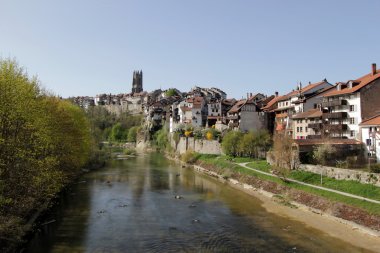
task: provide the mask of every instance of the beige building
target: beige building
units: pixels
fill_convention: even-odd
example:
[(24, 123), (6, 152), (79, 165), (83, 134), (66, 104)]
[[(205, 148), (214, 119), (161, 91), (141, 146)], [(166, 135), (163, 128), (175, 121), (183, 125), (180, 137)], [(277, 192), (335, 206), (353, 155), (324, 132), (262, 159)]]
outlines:
[(320, 109), (312, 109), (305, 112), (296, 114), (292, 117), (293, 126), (293, 139), (320, 139), (321, 137), (322, 125), (322, 113)]

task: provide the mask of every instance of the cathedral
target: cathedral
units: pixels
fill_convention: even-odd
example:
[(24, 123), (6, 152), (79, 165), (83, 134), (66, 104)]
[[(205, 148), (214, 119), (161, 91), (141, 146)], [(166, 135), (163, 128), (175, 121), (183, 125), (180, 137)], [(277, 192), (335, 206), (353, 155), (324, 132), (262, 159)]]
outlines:
[(132, 91), (132, 93), (139, 93), (143, 91), (143, 74), (141, 70), (139, 71), (134, 71), (133, 74)]

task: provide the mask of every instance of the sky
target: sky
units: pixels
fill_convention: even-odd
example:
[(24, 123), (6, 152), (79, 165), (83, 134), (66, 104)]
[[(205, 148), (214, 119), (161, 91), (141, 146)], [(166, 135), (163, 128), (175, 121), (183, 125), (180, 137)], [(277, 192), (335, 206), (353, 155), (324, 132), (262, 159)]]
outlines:
[(37, 75), (43, 86), (56, 94), (64, 97), (89, 95), (94, 96), (101, 93), (130, 93), (133, 70), (142, 70), (144, 74), (144, 90), (165, 89), (174, 87), (186, 92), (194, 86), (222, 88), (229, 97), (242, 98), (247, 92), (271, 95), (277, 90), (280, 94), (288, 93), (301, 81), (304, 87), (309, 81), (317, 82), (325, 78), (331, 83), (357, 78), (370, 72), (372, 62), (380, 64), (380, 42), (379, 23), (380, 1), (374, 0), (261, 0), (84, 0), (0, 0), (0, 58), (14, 58), (32, 76)]

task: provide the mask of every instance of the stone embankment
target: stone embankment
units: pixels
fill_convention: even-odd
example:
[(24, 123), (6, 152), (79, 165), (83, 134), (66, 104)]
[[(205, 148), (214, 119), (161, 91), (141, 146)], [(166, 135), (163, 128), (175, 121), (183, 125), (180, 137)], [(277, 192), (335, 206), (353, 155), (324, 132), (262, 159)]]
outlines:
[(215, 166), (198, 162), (194, 167), (196, 170), (222, 180), (226, 180), (232, 185), (237, 185), (244, 190), (254, 191), (274, 199), (280, 198), (282, 203), (288, 204), (290, 206), (299, 207), (305, 210), (324, 216), (335, 219), (335, 220), (348, 225), (355, 229), (357, 229), (371, 235), (380, 237), (380, 216), (371, 214), (359, 208), (353, 207), (342, 203), (334, 202), (319, 196), (272, 182), (263, 180), (253, 176), (245, 175), (238, 173), (234, 173), (227, 178), (223, 176), (223, 171)]

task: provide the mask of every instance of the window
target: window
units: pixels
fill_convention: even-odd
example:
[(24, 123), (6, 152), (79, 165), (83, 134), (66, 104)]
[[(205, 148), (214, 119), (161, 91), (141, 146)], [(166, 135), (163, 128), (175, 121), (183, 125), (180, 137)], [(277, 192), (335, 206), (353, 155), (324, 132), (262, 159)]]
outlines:
[(349, 119), (350, 123), (351, 124), (355, 124), (355, 118), (354, 117)]
[(355, 137), (355, 130), (351, 130), (350, 133), (350, 137)]
[(308, 130), (308, 127), (305, 127), (305, 131), (307, 134)]
[(297, 127), (297, 134), (299, 131), (299, 127)]
[(300, 132), (304, 131), (303, 130), (302, 126), (301, 128), (300, 126)]
[(371, 139), (366, 139), (366, 144), (367, 146), (371, 146)]
[(349, 107), (349, 111), (352, 112), (356, 111), (355, 110), (355, 105), (350, 105)]

